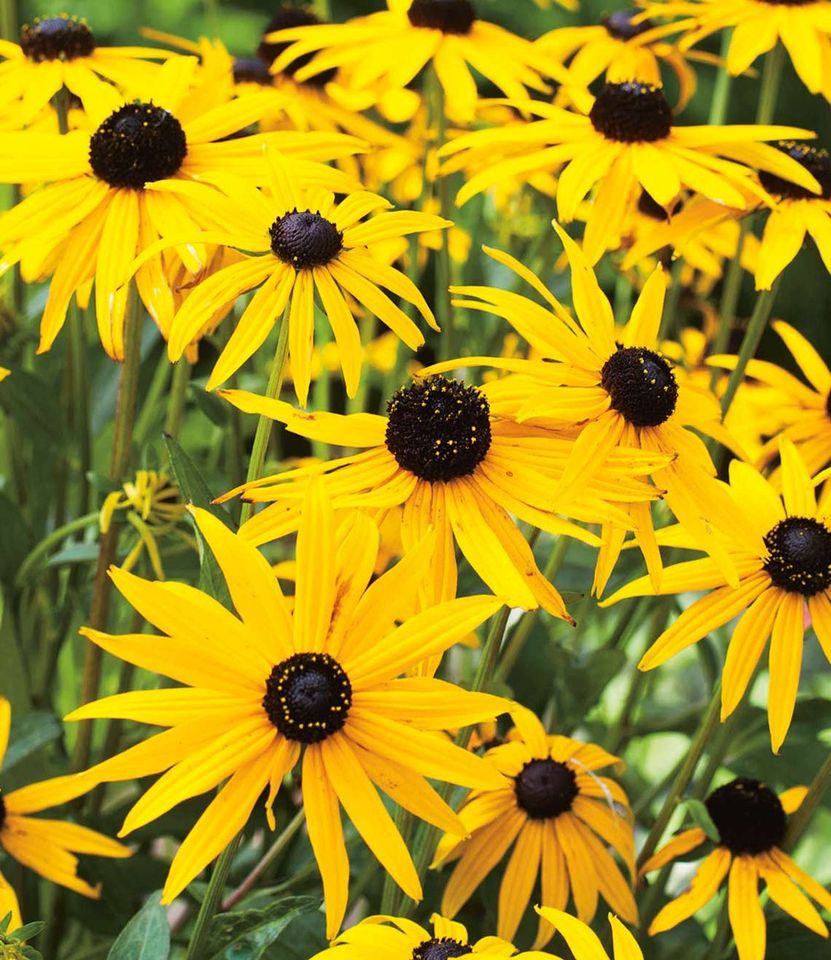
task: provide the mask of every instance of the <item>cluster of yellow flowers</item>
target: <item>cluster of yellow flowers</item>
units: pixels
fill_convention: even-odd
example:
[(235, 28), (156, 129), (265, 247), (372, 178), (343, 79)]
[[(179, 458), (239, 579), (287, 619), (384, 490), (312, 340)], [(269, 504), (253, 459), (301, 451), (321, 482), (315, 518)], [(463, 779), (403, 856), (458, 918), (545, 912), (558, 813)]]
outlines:
[[(66, 717), (82, 723), (74, 771), (0, 795), (0, 843), (9, 855), (49, 880), (91, 897), (101, 890), (78, 877), (76, 853), (125, 858), (131, 849), (80, 824), (31, 816), (112, 783), (157, 776), (132, 804), (118, 836), (125, 837), (191, 798), (217, 791), (172, 855), (161, 901), (168, 905), (220, 855), (227, 860), (260, 803), (273, 831), (278, 792), (295, 784), (322, 883), (329, 946), (316, 960), (446, 960), (468, 954), (541, 960), (556, 931), (578, 960), (608, 957), (589, 925), (606, 901), (615, 960), (642, 960), (631, 926), (658, 935), (700, 911), (726, 883), (726, 910), (740, 960), (763, 960), (766, 935), (760, 880), (774, 903), (823, 938), (831, 894), (790, 858), (788, 824), (810, 791), (737, 776), (713, 790), (703, 781), (695, 822), (660, 846), (710, 737), (746, 698), (769, 642), (767, 709), (772, 752), (784, 746), (797, 702), (804, 638), (810, 630), (831, 662), (831, 433), (831, 370), (803, 333), (781, 320), (771, 324), (805, 378), (753, 356), (771, 317), (778, 279), (810, 235), (831, 272), (831, 160), (808, 129), (771, 123), (786, 52), (808, 91), (831, 100), (831, 4), (826, 0), (647, 0), (591, 26), (555, 28), (532, 42), (477, 16), (477, 0), (388, 0), (387, 9), (340, 24), (321, 23), (309, 7), (282, 7), (251, 58), (233, 58), (217, 37), (191, 42), (146, 30), (155, 47), (102, 48), (85, 20), (64, 14), (36, 20), (0, 46), (0, 182), (17, 185), (23, 198), (0, 216), (0, 272), (47, 285), (36, 354), (52, 351), (67, 320), (87, 310), (106, 354), (121, 365), (109, 492), (95, 513), (101, 529), (81, 705)], [(662, 812), (644, 837), (624, 787), (607, 772), (622, 761), (601, 745), (557, 733), (494, 678), (522, 610), (576, 623), (552, 577), (569, 541), (595, 549), (584, 610), (642, 596), (675, 596), (638, 666), (649, 672), (734, 620), (719, 686)], [(168, 361), (175, 364), (167, 431), (177, 433), (192, 371), (207, 369), (206, 386), (226, 417), (259, 416), (251, 457), (210, 503), (175, 473), (130, 467), (144, 411), (138, 374), (145, 311), (167, 346), (148, 404), (165, 391)], [(372, 917), (350, 911), (350, 861), (340, 809), (402, 894), (421, 902), (426, 868), (448, 869), (431, 931), (410, 920), (395, 889)], [(635, 901), (645, 876), (708, 844), (687, 889), (666, 903)], [(172, 537), (220, 570), (227, 592), (166, 578), (161, 555)], [(728, 83), (765, 54), (756, 124), (724, 124)], [(455, 918), (501, 863), (494, 932), (474, 942)], [(91, 723), (102, 718), (163, 728), (92, 763)], [(714, 285), (736, 292), (744, 269), (754, 274), (757, 303), (738, 352), (731, 354), (736, 295), (710, 307)], [(100, 699), (101, 651), (163, 679), (150, 689), (120, 689)], [(720, 71), (709, 124), (689, 126), (676, 118), (696, 95), (698, 65), (714, 62)], [(491, 618), (472, 683), (447, 670), (445, 654)], [(315, 454), (265, 474), (272, 424)], [(111, 585), (135, 612), (134, 633), (108, 633)], [(646, 573), (604, 596), (629, 547), (636, 547)], [(22, 923), (14, 889), (0, 877), (0, 916)], [(274, 566), (262, 548), (292, 536), (294, 561)], [(263, 394), (252, 371), (268, 342), (275, 351)], [(536, 931), (525, 954), (512, 945), (536, 902)], [(11, 706), (0, 698), (0, 753), (9, 741)], [(696, 50), (714, 32), (725, 34), (721, 58)], [(346, 398), (337, 413), (328, 386), (339, 368)], [(489, 224), (498, 243), (471, 269)], [(530, 216), (528, 250), (507, 251)], [(550, 290), (570, 275), (571, 308)], [(682, 294), (704, 320), (684, 327)], [(600, 286), (609, 265), (617, 281), (613, 303)], [(662, 85), (668, 70), (678, 90), (674, 107)], [(120, 557), (120, 532), (130, 526), (133, 545)], [(416, 368), (398, 346), (420, 351)], [(155, 580), (131, 572), (144, 561)], [(551, 555), (540, 570), (538, 540)]]

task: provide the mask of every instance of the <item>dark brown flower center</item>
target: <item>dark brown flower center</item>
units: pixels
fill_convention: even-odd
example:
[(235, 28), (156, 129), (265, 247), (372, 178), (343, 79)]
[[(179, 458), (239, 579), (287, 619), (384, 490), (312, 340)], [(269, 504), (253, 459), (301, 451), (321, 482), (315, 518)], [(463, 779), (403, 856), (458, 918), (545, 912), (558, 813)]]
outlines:
[(641, 427), (657, 426), (665, 422), (674, 412), (678, 397), (678, 386), (670, 364), (666, 359), (653, 351), (644, 348), (619, 346), (615, 353), (607, 360), (601, 371), (601, 385), (609, 394), (612, 406), (631, 424)]
[(596, 131), (608, 140), (631, 143), (644, 141), (651, 142), (666, 138), (672, 130), (672, 112), (661, 89), (655, 86), (636, 82), (606, 83), (593, 105), (589, 117)]
[(434, 376), (397, 391), (388, 403), (387, 448), (402, 468), (429, 482), (446, 482), (472, 473), (486, 455), (491, 443), (490, 415), (488, 401), (478, 388), (439, 376)]
[(574, 771), (565, 764), (551, 759), (536, 759), (527, 763), (515, 779), (515, 793), (518, 805), (532, 819), (548, 819), (569, 811), (579, 792)]
[(95, 38), (85, 20), (65, 15), (46, 18), (36, 18), (32, 24), (23, 25), (20, 34), (20, 45), (26, 56), (33, 62), (41, 62), (49, 60), (72, 60), (77, 58), (90, 56), (95, 50)]
[(293, 266), (297, 269), (307, 269), (328, 264), (341, 251), (343, 235), (336, 225), (316, 212), (295, 210), (296, 209), (274, 220), (269, 230), (272, 252), (282, 261)]
[(408, 12), (408, 17), (412, 25), (416, 27), (436, 29), (446, 34), (464, 35), (469, 34), (476, 19), (476, 13), (470, 0), (413, 0)]
[(419, 944), (412, 952), (412, 960), (448, 960), (473, 953), (472, 947), (450, 938), (444, 937), (442, 938), (432, 938)]
[[(779, 141), (773, 145), (799, 163), (817, 179), (821, 186), (823, 199), (831, 199), (831, 157), (826, 149), (814, 147), (808, 144), (794, 141)], [(819, 196), (803, 187), (767, 172), (760, 171), (759, 176), (761, 183), (768, 192), (784, 199), (819, 199)]]
[(602, 22), (610, 36), (616, 39), (625, 40), (630, 40), (652, 29), (654, 25), (650, 20), (646, 19), (639, 22), (633, 22), (643, 12), (634, 8), (618, 10), (602, 18)]
[(0, 830), (1, 832), (6, 822), (7, 811), (5, 801), (0, 793)]
[(241, 57), (234, 60), (233, 69), (233, 78), (236, 83), (250, 82), (263, 86), (270, 86), (273, 81), (273, 77), (266, 62), (258, 57)]
[(831, 586), (831, 530), (816, 519), (797, 517), (788, 517), (778, 523), (763, 537), (768, 553), (765, 568), (776, 586), (787, 591), (809, 596), (825, 591)]
[(764, 853), (781, 844), (786, 830), (786, 816), (779, 798), (769, 787), (757, 780), (745, 778), (739, 778), (713, 791), (705, 801), (707, 809), (718, 831), (721, 844), (735, 855)]
[(90, 139), (89, 161), (94, 174), (114, 187), (143, 188), (145, 184), (173, 176), (180, 168), (187, 153), (186, 137), (178, 120), (165, 109), (148, 103), (134, 102), (120, 107), (100, 125)]
[[(263, 33), (263, 37), (257, 49), (257, 56), (269, 67), (290, 45), (289, 41), (281, 42), (267, 41), (264, 36), (285, 29), (318, 25), (322, 22), (316, 14), (308, 8), (282, 6), (271, 19)], [(303, 83), (322, 88), (332, 80), (337, 72), (337, 68), (331, 68), (306, 79)], [(310, 52), (300, 56), (283, 68), (283, 74), (292, 77), (313, 58), (314, 53)]]
[(262, 702), (263, 708), (273, 724), (285, 738), (307, 744), (317, 743), (343, 728), (352, 702), (352, 687), (346, 673), (334, 658), (324, 653), (303, 653), (296, 654), (276, 665), (266, 681), (266, 693)]

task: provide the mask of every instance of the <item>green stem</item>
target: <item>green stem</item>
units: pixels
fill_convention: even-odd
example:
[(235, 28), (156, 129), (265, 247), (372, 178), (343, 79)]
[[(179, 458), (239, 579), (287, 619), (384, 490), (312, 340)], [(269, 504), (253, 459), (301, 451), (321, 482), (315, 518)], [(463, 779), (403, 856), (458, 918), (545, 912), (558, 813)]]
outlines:
[(719, 722), (721, 687), (718, 683), (714, 692), (695, 737), (691, 743), (684, 760), (674, 780), (662, 807), (645, 841), (638, 858), (638, 867), (642, 866), (654, 853), (664, 834), (668, 825), (692, 778), (710, 739)]
[(721, 399), (722, 419), (726, 416), (745, 373), (748, 364), (756, 352), (765, 330), (772, 311), (779, 282), (777, 278), (770, 290), (759, 291), (752, 315), (745, 333), (735, 367), (731, 373), (724, 393)]
[(54, 530), (36, 545), (25, 558), (18, 570), (15, 580), (15, 587), (20, 590), (29, 585), (41, 562), (51, 550), (65, 539), (75, 533), (98, 521), (100, 514), (96, 511), (84, 515), (73, 520)]
[(163, 343), (162, 350), (155, 372), (143, 399), (142, 409), (137, 417), (134, 429), (134, 440), (138, 448), (142, 447), (146, 441), (150, 431), (159, 417), (162, 397), (167, 392), (172, 366), (167, 357), (167, 345)]
[(767, 54), (765, 58), (756, 116), (756, 123), (760, 125), (767, 125), (772, 123), (778, 98), (785, 57), (785, 49), (779, 41)]
[(662, 321), (661, 338), (668, 338), (677, 336), (680, 325), (679, 306), (681, 295), (683, 291), (681, 276), (684, 265), (683, 259), (679, 257), (672, 263), (671, 274), (671, 284), (666, 299)]
[(724, 125), (726, 119), (733, 77), (726, 68), (726, 60), (732, 38), (732, 29), (727, 29), (722, 32), (720, 55), (721, 62), (718, 69), (712, 95), (708, 120), (708, 125), (715, 126)]
[[(749, 227), (749, 220), (745, 217), (740, 222), (740, 231), (734, 256), (730, 259), (724, 281), (719, 308), (719, 325), (713, 344), (712, 352), (717, 355), (725, 352), (729, 346), (731, 333), (735, 319), (743, 278), (742, 254)], [(711, 374), (710, 388), (714, 389), (723, 371), (716, 368)]]
[[(271, 399), (278, 398), (282, 388), (288, 351), (289, 313), (290, 305), (287, 305), (281, 320), (274, 360), (272, 362), (266, 389), (266, 396)], [(261, 414), (257, 426), (246, 478), (247, 483), (259, 478), (262, 472), (273, 425), (273, 419)], [(242, 504), (240, 523), (244, 523), (252, 514), (254, 505), (248, 501)]]
[(191, 366), (187, 360), (182, 358), (174, 365), (165, 421), (164, 432), (175, 437), (179, 432), (186, 406), (187, 392), (190, 380)]
[(213, 870), (205, 895), (199, 910), (186, 954), (185, 960), (199, 960), (209, 945), (209, 938), (211, 921), (221, 904), (225, 885), (236, 853), (242, 838), (241, 832), (228, 845), (220, 855)]
[(723, 955), (730, 933), (730, 927), (727, 897), (725, 895), (720, 912), (714, 937), (703, 955), (703, 960), (718, 960)]
[[(122, 365), (116, 405), (112, 455), (109, 477), (114, 486), (122, 483), (129, 468), (140, 368), (142, 312), (138, 309), (138, 298), (135, 285), (131, 283), (124, 318), (124, 337), (125, 359)], [(107, 533), (100, 537), (89, 622), (94, 630), (106, 631), (109, 612), (112, 585), (108, 570), (116, 560), (119, 525), (111, 525)], [(86, 647), (80, 698), (81, 705), (97, 698), (100, 684), (102, 649), (89, 642)], [(81, 721), (78, 726), (78, 733), (73, 759), (73, 770), (80, 770), (88, 766), (91, 749), (92, 721)]]
[(790, 819), (783, 846), (787, 850), (793, 848), (803, 833), (819, 806), (826, 792), (831, 784), (831, 752), (827, 757), (810, 786), (807, 794), (799, 808)]

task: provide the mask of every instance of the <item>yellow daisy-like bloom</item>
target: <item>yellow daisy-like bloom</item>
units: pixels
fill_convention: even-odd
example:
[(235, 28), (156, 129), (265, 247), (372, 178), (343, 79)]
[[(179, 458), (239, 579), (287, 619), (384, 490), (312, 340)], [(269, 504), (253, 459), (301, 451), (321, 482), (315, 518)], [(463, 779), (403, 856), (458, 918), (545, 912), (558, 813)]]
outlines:
[[(818, 196), (794, 184), (773, 175), (762, 173), (760, 178), (763, 185), (776, 201), (767, 219), (761, 241), (756, 277), (756, 289), (769, 289), (776, 278), (797, 255), (808, 234), (814, 240), (827, 270), (831, 273), (831, 159), (827, 150), (792, 141), (779, 144), (780, 149), (810, 171), (821, 185), (822, 193)], [(829, 22), (831, 22), (831, 2), (829, 5)]]
[(726, 61), (727, 68), (733, 76), (743, 74), (759, 56), (772, 50), (781, 41), (788, 53), (797, 73), (810, 92), (831, 98), (831, 4), (826, 0), (661, 0), (645, 4), (646, 14), (662, 18), (683, 17), (675, 26), (686, 33), (679, 42), (679, 48), (685, 51), (714, 33), (733, 28)]
[(230, 491), (223, 500), (238, 494), (251, 501), (272, 504), (244, 523), (240, 534), (258, 545), (292, 532), (300, 521), (303, 498), (310, 479), (321, 474), (337, 505), (381, 511), (402, 505), (401, 532), (404, 551), (412, 550), (430, 527), (437, 535), (428, 596), (443, 600), (455, 595), (457, 580), (455, 543), (484, 582), (510, 605), (530, 609), (540, 606), (555, 616), (571, 621), (560, 595), (539, 571), (532, 550), (511, 515), (554, 534), (571, 536), (597, 546), (597, 536), (555, 515), (555, 511), (589, 522), (614, 516), (625, 524), (628, 517), (607, 501), (652, 499), (656, 491), (639, 478), (656, 463), (655, 455), (626, 450), (599, 454), (603, 467), (568, 498), (557, 499), (555, 482), (571, 460), (573, 444), (550, 431), (521, 426), (492, 407), (482, 389), (440, 377), (431, 377), (399, 390), (388, 403), (388, 416), (298, 411), (287, 403), (232, 389), (221, 394), (241, 410), (268, 416), (287, 425), (289, 431), (320, 442), (358, 448), (358, 454), (264, 478)]
[(768, 171), (818, 194), (820, 188), (815, 178), (794, 159), (762, 141), (807, 136), (790, 128), (757, 125), (679, 126), (673, 123), (672, 113), (660, 87), (636, 81), (607, 82), (598, 97), (573, 94), (581, 109), (573, 111), (535, 100), (511, 101), (515, 108), (536, 119), (526, 124), (476, 131), (449, 142), (440, 152), (449, 159), (443, 171), (476, 170), (457, 195), (459, 204), (511, 176), (528, 180), (531, 174), (563, 168), (556, 187), (559, 219), (569, 223), (594, 185), (598, 184), (587, 221), (583, 248), (592, 263), (596, 262), (618, 233), (627, 207), (639, 188), (646, 191), (658, 204), (670, 209), (684, 188), (738, 209), (746, 209), (746, 191), (765, 196), (753, 179), (751, 167)]
[[(162, 580), (164, 575), (157, 539), (175, 530), (177, 524), (186, 515), (186, 505), (181, 501), (178, 487), (170, 482), (166, 474), (155, 471), (140, 470), (136, 474), (135, 479), (124, 483), (123, 487), (110, 493), (105, 499), (100, 512), (100, 529), (103, 534), (109, 530), (116, 512), (125, 512), (127, 520), (134, 528), (138, 535), (137, 541), (121, 565), (124, 570), (132, 570), (145, 548), (155, 575)], [(179, 536), (195, 547), (195, 542), (182, 531), (178, 531)]]
[[(473, 791), (458, 812), (468, 837), (445, 835), (438, 845), (433, 867), (458, 859), (444, 891), (441, 911), (452, 918), (513, 846), (502, 876), (499, 895), (497, 934), (509, 940), (515, 935), (539, 877), (542, 903), (563, 910), (571, 893), (579, 918), (589, 923), (595, 915), (600, 895), (628, 922), (637, 923), (638, 914), (630, 883), (624, 877), (606, 845), (618, 852), (634, 879), (634, 837), (627, 795), (616, 782), (595, 772), (620, 761), (600, 747), (557, 735), (549, 736), (533, 712), (515, 708), (512, 715), (521, 737), (491, 749), (483, 757), (507, 778), (499, 790)], [(535, 949), (547, 944), (555, 930), (541, 916)]]
[[(661, 61), (674, 72), (679, 84), (679, 100), (675, 109), (681, 113), (696, 91), (696, 74), (687, 61), (694, 59), (710, 59), (705, 55), (683, 54), (677, 45), (664, 40), (665, 34), (677, 31), (674, 25), (655, 26), (639, 8), (619, 9), (603, 17), (600, 24), (557, 28), (541, 36), (535, 45), (546, 55), (568, 65), (570, 77), (577, 86), (586, 87), (603, 74), (610, 80), (629, 80), (633, 78), (656, 85), (662, 85)], [(559, 93), (568, 96), (568, 91), (562, 87)]]
[[(129, 848), (91, 829), (65, 821), (35, 817), (31, 815), (76, 798), (87, 790), (74, 776), (63, 776), (25, 786), (0, 796), (0, 846), (11, 857), (46, 879), (90, 898), (99, 899), (101, 891), (100, 885), (93, 886), (77, 875), (78, 860), (75, 853), (114, 858), (125, 858), (131, 855)], [(0, 919), (11, 913), (10, 930), (16, 929), (22, 923), (17, 898), (13, 888), (0, 873)], [(0, 697), (0, 766), (6, 753), (11, 725), (11, 705), (5, 697)]]
[(98, 47), (93, 33), (85, 19), (63, 15), (35, 19), (21, 28), (19, 44), (0, 39), (0, 116), (12, 112), (20, 125), (25, 126), (47, 106), (51, 98), (64, 87), (80, 99), (87, 109), (96, 109), (102, 102), (109, 103), (113, 88), (138, 90), (153, 80), (156, 66), (145, 61), (155, 59), (166, 59), (173, 55), (163, 50), (140, 47)]
[(345, 68), (344, 82), (357, 91), (403, 90), (428, 64), (432, 64), (444, 92), (446, 115), (455, 122), (467, 123), (473, 119), (479, 95), (471, 67), (510, 97), (526, 97), (529, 89), (543, 92), (549, 89), (541, 76), (563, 81), (568, 72), (535, 49), (532, 43), (478, 17), (472, 0), (387, 0), (388, 9), (338, 25), (303, 26), (267, 35), (267, 42), (294, 41), (276, 61), (273, 69), (280, 71), (297, 59), (318, 51), (314, 57), (294, 74), (300, 82), (329, 69)]
[(565, 940), (574, 956), (574, 960), (643, 960), (643, 954), (633, 936), (617, 917), (610, 913), (608, 917), (612, 932), (613, 953), (610, 958), (597, 936), (588, 925), (564, 912), (547, 906), (535, 908), (542, 917), (555, 927)]
[[(716, 789), (705, 799), (706, 807), (718, 833), (718, 843), (700, 864), (687, 890), (662, 908), (650, 925), (649, 934), (657, 934), (670, 929), (690, 917), (715, 896), (726, 881), (729, 917), (739, 960), (764, 960), (766, 952), (766, 927), (763, 909), (759, 899), (759, 881), (764, 882), (769, 899), (797, 921), (824, 938), (829, 937), (827, 928), (809, 896), (827, 910), (831, 910), (831, 895), (815, 880), (798, 866), (782, 848), (788, 816), (800, 807), (808, 788), (796, 787), (785, 791), (779, 796), (768, 786), (755, 779), (739, 778)], [(642, 873), (654, 871), (691, 852), (707, 841), (705, 831), (698, 826), (678, 834), (643, 865)]]
[(471, 943), (465, 926), (434, 913), (430, 919), (432, 933), (410, 919), (399, 917), (379, 915), (367, 917), (337, 937), (331, 946), (316, 954), (311, 960), (338, 960), (342, 957), (393, 960), (443, 960), (463, 956), (482, 956), (520, 960), (536, 960), (532, 953), (519, 953), (512, 944), (498, 937), (487, 936)]
[(10, 375), (11, 371), (6, 368), (0, 367), (0, 381), (1, 381)]
[[(795, 445), (810, 475), (815, 475), (831, 463), (831, 370), (810, 342), (796, 329), (783, 321), (775, 321), (772, 325), (810, 385), (810, 387), (779, 366), (770, 362), (753, 359), (748, 363), (746, 375), (765, 387), (764, 397), (770, 401), (775, 390), (775, 399), (768, 415), (773, 415), (774, 429), (764, 429), (764, 420), (760, 432), (769, 437), (759, 453), (756, 463), (761, 468), (770, 464), (778, 456), (781, 437), (787, 438)], [(717, 355), (707, 361), (713, 366), (734, 369), (737, 357)], [(769, 477), (777, 488), (781, 488), (781, 471), (778, 467)]]
[[(95, 280), (95, 304), (99, 335), (106, 352), (117, 361), (124, 358), (124, 316), (128, 292), (125, 283), (133, 258), (160, 238), (190, 230), (228, 228), (215, 214), (220, 196), (215, 185), (237, 177), (259, 185), (267, 179), (263, 148), (269, 142), (292, 154), (298, 177), (334, 189), (344, 189), (350, 181), (343, 174), (316, 161), (355, 151), (359, 145), (352, 138), (327, 134), (272, 133), (238, 138), (231, 136), (258, 120), (263, 110), (263, 98), (253, 95), (203, 111), (191, 109), (190, 89), (198, 61), (190, 57), (174, 57), (158, 68), (141, 93), (143, 100), (121, 103), (110, 113), (89, 111), (94, 129), (60, 134), (25, 132), (4, 134), (0, 143), (0, 182), (47, 183), (0, 218), (0, 246), (4, 253), (0, 272), (20, 261), (23, 279), (31, 282), (53, 276), (42, 319), (39, 352), (47, 352), (63, 325), (70, 300)], [(145, 261), (136, 279), (139, 294), (163, 333), (167, 336), (174, 311), (174, 297), (161, 256)], [(204, 270), (209, 260), (204, 247), (183, 243), (175, 252), (193, 275)], [(194, 102), (199, 105), (203, 98), (197, 88)]]
[[(729, 716), (741, 700), (772, 633), (769, 663), (768, 717), (773, 751), (777, 752), (784, 741), (792, 718), (798, 688), (807, 612), (826, 657), (831, 661), (831, 528), (828, 503), (818, 507), (813, 480), (792, 443), (784, 438), (779, 448), (782, 461), (782, 494), (751, 465), (735, 460), (730, 463), (731, 507), (713, 519), (740, 576), (738, 585), (728, 584), (722, 571), (708, 557), (668, 566), (657, 590), (648, 578), (641, 578), (617, 591), (603, 606), (628, 597), (707, 590), (712, 591), (689, 606), (651, 646), (638, 665), (641, 670), (653, 669), (741, 614), (741, 618), (732, 633), (722, 677), (722, 720)], [(676, 546), (700, 549), (695, 539), (682, 536), (672, 539)]]
[(313, 350), (315, 291), (331, 326), (343, 364), (344, 379), (349, 397), (356, 394), (360, 379), (363, 354), (360, 335), (347, 295), (377, 316), (414, 351), (425, 342), (416, 324), (387, 296), (382, 287), (414, 305), (432, 328), (438, 330), (433, 313), (418, 288), (406, 275), (371, 256), (372, 243), (451, 226), (451, 221), (415, 211), (382, 212), (366, 221), (366, 215), (392, 206), (385, 198), (363, 191), (348, 191), (338, 204), (331, 190), (302, 188), (282, 155), (266, 151), (269, 174), (269, 193), (235, 187), (224, 216), (231, 226), (224, 231), (180, 236), (176, 241), (221, 243), (253, 254), (207, 278), (190, 293), (174, 319), (169, 340), (169, 358), (175, 362), (203, 331), (205, 320), (217, 307), (252, 289), (260, 288), (242, 314), (206, 385), (211, 390), (226, 380), (260, 347), (288, 305), (288, 343), (296, 394), (304, 405), (308, 394)]
[[(722, 425), (719, 403), (707, 388), (677, 381), (670, 363), (657, 350), (666, 284), (662, 270), (653, 272), (643, 289), (624, 329), (616, 331), (612, 308), (578, 245), (555, 223), (571, 264), (572, 296), (579, 326), (536, 276), (508, 254), (486, 251), (530, 284), (551, 309), (547, 310), (524, 296), (484, 286), (454, 288), (459, 305), (504, 317), (542, 359), (506, 359), (476, 356), (427, 367), (428, 373), (474, 364), (490, 366), (511, 374), (486, 386), (488, 398), (521, 422), (569, 430), (576, 440), (568, 463), (551, 495), (566, 499), (599, 476), (606, 458), (618, 447), (635, 448), (667, 458), (651, 476), (679, 521), (694, 532), (733, 582), (736, 576), (726, 549), (710, 529), (706, 520), (720, 509), (726, 497), (714, 479), (715, 469), (704, 444), (690, 427), (732, 447), (736, 445)], [(648, 502), (627, 507), (653, 582), (660, 583), (662, 565)], [(619, 554), (626, 534), (626, 526), (605, 525), (593, 590), (601, 594)]]
[(122, 595), (165, 635), (110, 636), (87, 628), (82, 631), (92, 642), (128, 662), (178, 681), (186, 686), (116, 695), (79, 708), (69, 719), (115, 717), (169, 728), (78, 776), (87, 786), (163, 773), (128, 812), (121, 836), (149, 823), (188, 798), (205, 793), (228, 779), (176, 851), (164, 889), (163, 902), (170, 903), (243, 829), (257, 800), (267, 788), (266, 812), (273, 829), (272, 804), (285, 775), (302, 761), (302, 790), (310, 840), (322, 874), (329, 938), (339, 930), (348, 899), (349, 865), (341, 827), (339, 803), (380, 862), (411, 899), (421, 899), (421, 885), (407, 849), (376, 791), (376, 786), (411, 813), (445, 829), (464, 832), (459, 820), (424, 778), (479, 788), (496, 788), (502, 776), (482, 760), (449, 742), (439, 731), (488, 719), (511, 707), (503, 698), (464, 691), (444, 681), (396, 677), (424, 656), (439, 655), (500, 608), (500, 599), (484, 596), (467, 597), (432, 607), (396, 626), (403, 605), (409, 607), (432, 562), (433, 542), (429, 535), (393, 569), (370, 584), (378, 548), (379, 532), (367, 516), (354, 512), (339, 526), (320, 484), (310, 486), (297, 539), (296, 587), (291, 610), (265, 557), (207, 511), (193, 509), (196, 524), (222, 569), (237, 616), (200, 590), (180, 583), (150, 582), (113, 567), (110, 575)]

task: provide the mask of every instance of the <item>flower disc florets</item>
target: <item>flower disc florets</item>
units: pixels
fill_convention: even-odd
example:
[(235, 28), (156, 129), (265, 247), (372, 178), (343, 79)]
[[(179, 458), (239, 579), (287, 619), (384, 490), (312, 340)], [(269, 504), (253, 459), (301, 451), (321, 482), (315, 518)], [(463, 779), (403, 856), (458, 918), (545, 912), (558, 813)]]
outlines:
[(20, 45), (27, 58), (35, 63), (51, 60), (72, 60), (77, 58), (90, 56), (95, 50), (95, 41), (94, 34), (83, 19), (62, 15), (53, 17), (35, 19), (31, 25), (23, 25), (20, 34)]
[(272, 252), (282, 261), (293, 266), (297, 269), (307, 269), (325, 265), (335, 258), (342, 248), (343, 235), (332, 222), (322, 217), (319, 213), (308, 211), (299, 211), (295, 209), (275, 220), (269, 229)]
[(97, 129), (90, 139), (89, 161), (94, 174), (114, 187), (144, 188), (145, 183), (172, 177), (179, 169), (187, 153), (186, 137), (178, 120), (166, 110), (152, 104), (137, 102), (123, 105), (108, 117)]
[(579, 792), (574, 771), (565, 764), (551, 759), (536, 759), (527, 763), (515, 779), (515, 793), (518, 805), (532, 819), (545, 819), (556, 817), (570, 809)]
[(672, 112), (660, 87), (634, 82), (607, 83), (596, 99), (589, 114), (594, 129), (608, 140), (623, 142), (654, 142), (665, 138), (670, 134), (672, 126)]
[(429, 482), (446, 482), (472, 473), (486, 455), (491, 443), (490, 413), (488, 401), (478, 388), (439, 376), (433, 376), (396, 392), (388, 403), (388, 424), (386, 432), (386, 446), (402, 468)]
[(416, 27), (436, 29), (446, 34), (465, 35), (469, 34), (476, 19), (475, 10), (470, 0), (413, 0), (408, 12), (408, 17), (412, 25)]
[(451, 938), (445, 937), (441, 938), (433, 938), (422, 943), (415, 947), (412, 954), (412, 960), (448, 960), (473, 953), (472, 947)]
[(816, 519), (797, 517), (788, 517), (778, 523), (764, 536), (764, 543), (769, 555), (764, 566), (775, 586), (787, 591), (811, 596), (828, 589), (831, 584), (831, 530)]
[(634, 22), (636, 17), (642, 12), (636, 8), (618, 10), (602, 18), (601, 22), (611, 37), (625, 41), (630, 40), (652, 29), (654, 25), (650, 20), (646, 19)]
[(653, 427), (664, 423), (674, 412), (678, 397), (678, 386), (669, 361), (653, 351), (636, 347), (619, 347), (605, 363), (601, 371), (601, 385), (609, 394), (612, 406), (630, 423), (639, 427)]
[[(773, 145), (799, 163), (816, 178), (822, 189), (821, 197), (826, 200), (831, 199), (831, 157), (826, 149), (814, 147), (808, 144), (794, 141), (779, 141)], [(818, 195), (797, 184), (790, 182), (771, 173), (760, 171), (759, 176), (761, 183), (768, 192), (776, 195), (783, 199), (819, 199)]]
[[(318, 25), (322, 22), (311, 9), (298, 7), (282, 7), (272, 18), (264, 31), (264, 37), (271, 33), (286, 29)], [(290, 42), (273, 42), (262, 39), (257, 49), (257, 56), (269, 66), (288, 48)], [(323, 87), (333, 79), (337, 72), (337, 68), (330, 68), (306, 79), (304, 83), (319, 87)], [(282, 73), (292, 77), (313, 58), (314, 53), (310, 52), (298, 57), (283, 68)]]
[(235, 59), (233, 65), (233, 78), (235, 83), (249, 82), (265, 86), (272, 85), (273, 77), (266, 62), (258, 57), (241, 57)]
[(754, 779), (739, 778), (713, 791), (705, 801), (707, 809), (718, 831), (721, 843), (734, 855), (759, 854), (781, 845), (786, 829), (786, 816), (779, 798), (769, 787)]
[(346, 673), (334, 658), (325, 653), (299, 653), (274, 666), (266, 682), (266, 693), (261, 703), (271, 722), (288, 739), (308, 744), (320, 742), (344, 727), (352, 701), (352, 688)]

